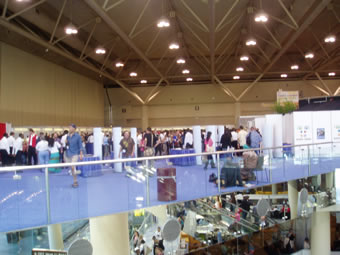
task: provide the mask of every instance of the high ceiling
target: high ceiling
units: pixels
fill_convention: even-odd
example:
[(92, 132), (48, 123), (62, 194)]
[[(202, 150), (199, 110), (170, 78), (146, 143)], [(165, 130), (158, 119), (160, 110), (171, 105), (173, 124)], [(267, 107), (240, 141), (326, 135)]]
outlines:
[[(329, 79), (328, 72), (336, 72), (335, 78), (340, 78), (340, 0), (0, 0), (0, 40), (8, 43), (90, 77), (101, 81), (107, 86), (120, 86), (142, 103), (146, 103), (150, 98), (143, 100), (129, 88), (135, 86), (154, 86), (153, 93), (157, 93), (158, 87), (173, 84), (203, 84), (212, 83), (222, 87), (224, 92), (234, 97), (236, 102), (260, 80), (282, 80), (281, 74), (287, 74), (286, 80), (298, 80), (319, 79), (324, 91), (331, 94), (323, 80)], [(249, 86), (238, 98), (223, 85), (231, 82), (248, 82)], [(258, 23), (254, 21), (255, 16), (264, 12), (269, 20), (265, 23)], [(79, 30), (76, 35), (67, 35), (64, 28), (72, 24)], [(156, 24), (162, 19), (170, 21), (170, 27), (159, 28)], [(333, 43), (327, 43), (323, 40), (330, 35), (335, 36), (337, 40)], [(98, 47), (103, 47), (107, 52), (100, 56), (94, 52)], [(247, 39), (255, 39), (257, 43), (253, 46), (246, 46)], [(178, 43), (179, 49), (169, 50), (170, 43)], [(311, 52), (315, 55), (313, 59), (306, 59), (305, 54)], [(187, 62), (183, 65), (175, 62), (181, 57)], [(240, 57), (245, 55), (249, 57), (249, 61), (240, 61)], [(125, 66), (118, 68), (114, 65), (120, 60)], [(291, 70), (291, 65), (299, 65), (298, 70)], [(188, 69), (191, 74), (182, 74), (183, 69)], [(136, 72), (138, 77), (130, 77), (130, 72)], [(243, 67), (243, 72), (236, 72), (237, 67)], [(146, 80), (147, 84), (141, 84), (140, 80)], [(233, 80), (234, 76), (239, 76), (239, 80)], [(185, 81), (190, 77), (192, 81)]]

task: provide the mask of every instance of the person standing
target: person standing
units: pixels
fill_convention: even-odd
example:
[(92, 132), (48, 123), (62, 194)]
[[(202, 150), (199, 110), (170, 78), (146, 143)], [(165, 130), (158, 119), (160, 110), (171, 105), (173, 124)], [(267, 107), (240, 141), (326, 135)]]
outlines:
[(8, 138), (8, 142), (10, 150), (9, 157), (9, 164), (13, 164), (14, 162), (14, 158), (15, 160), (14, 155), (15, 155), (14, 152), (15, 135), (15, 133), (14, 132), (10, 132), (10, 136)]
[[(120, 141), (120, 145), (119, 158), (122, 156), (123, 159), (134, 158), (135, 154), (135, 144), (134, 140), (130, 137), (130, 133), (129, 131), (125, 131), (123, 135), (123, 139)], [(124, 169), (126, 170), (130, 170), (132, 162), (125, 162), (124, 165)]]
[(233, 128), (231, 132), (231, 144), (234, 149), (238, 149), (238, 135), (235, 128)]
[[(205, 140), (204, 141), (205, 148), (205, 152), (214, 152), (213, 146), (214, 146), (213, 140), (211, 138), (212, 133), (209, 131)], [(208, 155), (206, 160), (204, 169), (206, 170), (209, 164), (210, 161), (211, 163), (211, 168), (216, 168), (215, 165), (212, 155)]]
[(193, 148), (193, 136), (190, 130), (188, 129), (185, 135), (183, 147), (185, 149), (189, 149)]
[(23, 165), (23, 146), (24, 138), (23, 134), (20, 133), (18, 137), (15, 141), (14, 145), (14, 149), (13, 154), (15, 155), (15, 159), (16, 165)]
[(9, 161), (10, 147), (9, 149), (8, 138), (8, 134), (6, 133), (4, 133), (2, 139), (0, 141), (0, 152), (2, 164), (2, 166), (5, 166), (9, 164), (8, 159)]
[(249, 200), (249, 196), (244, 196), (242, 201), (240, 205), (241, 210), (242, 208), (242, 212), (241, 214), (243, 219), (246, 219), (248, 215), (248, 213), (250, 209), (251, 204), (250, 204)]
[(29, 131), (28, 148), (28, 165), (32, 165), (32, 157), (33, 159), (33, 164), (36, 165), (37, 165), (38, 161), (37, 158), (36, 147), (37, 141), (37, 137), (32, 128), (30, 128)]
[[(49, 164), (56, 164), (60, 162), (60, 151), (59, 151), (61, 147), (60, 143), (55, 139), (54, 138), (50, 138), (48, 141), (48, 148), (50, 155), (49, 160)], [(56, 172), (54, 173), (60, 172), (60, 168), (49, 168), (50, 173), (51, 172)]]
[(249, 137), (250, 141), (250, 145), (251, 146), (249, 147), (259, 149), (255, 151), (258, 155), (260, 153), (260, 149), (262, 141), (262, 137), (261, 136), (256, 130), (256, 128), (252, 127), (250, 132), (247, 137), (247, 138)]
[(36, 146), (36, 150), (38, 153), (38, 160), (40, 165), (43, 165), (48, 164), (49, 160), (49, 156), (48, 141), (47, 142), (45, 136), (40, 136), (40, 140), (37, 144)]
[[(77, 128), (75, 124), (71, 124), (69, 128), (69, 133), (66, 140), (66, 150), (64, 156), (65, 162), (68, 163), (74, 163), (79, 161), (77, 160), (83, 161), (84, 149), (82, 145), (82, 139), (80, 135), (76, 132), (76, 128)], [(73, 182), (72, 187), (77, 188), (79, 185), (77, 179), (77, 171), (75, 166), (71, 166), (71, 170), (73, 178)]]
[(68, 134), (68, 130), (64, 130), (63, 134), (60, 141), (61, 147), (62, 147), (61, 152), (62, 152), (61, 155), (61, 162), (64, 162), (64, 151), (66, 151), (66, 142)]
[[(146, 147), (144, 152), (144, 156), (147, 157), (151, 157), (155, 155), (155, 147), (158, 145), (156, 136), (153, 133), (150, 127), (148, 127), (144, 136), (145, 146)], [(151, 167), (153, 167), (154, 163), (152, 159), (151, 163)]]
[(244, 149), (243, 148), (246, 144), (246, 138), (248, 134), (244, 129), (244, 128), (241, 124), (240, 129), (240, 131), (238, 133), (238, 142), (240, 146), (240, 149)]

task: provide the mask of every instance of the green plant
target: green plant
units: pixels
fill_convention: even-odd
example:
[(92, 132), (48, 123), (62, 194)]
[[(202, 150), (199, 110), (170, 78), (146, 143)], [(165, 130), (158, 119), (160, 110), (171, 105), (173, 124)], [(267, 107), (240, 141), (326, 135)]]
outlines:
[(279, 103), (281, 102), (276, 102), (274, 106), (274, 110), (278, 113), (283, 114), (289, 113), (295, 111), (297, 107), (296, 106), (293, 102), (289, 101), (285, 101), (287, 102)]

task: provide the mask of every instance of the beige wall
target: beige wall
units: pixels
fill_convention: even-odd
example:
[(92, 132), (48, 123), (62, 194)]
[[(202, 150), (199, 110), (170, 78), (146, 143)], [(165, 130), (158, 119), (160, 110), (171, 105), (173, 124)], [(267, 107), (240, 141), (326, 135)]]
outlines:
[[(147, 107), (149, 126), (156, 127), (187, 126), (197, 124), (205, 125), (208, 124), (234, 124), (235, 120), (235, 100), (226, 94), (218, 87), (211, 85), (192, 85), (174, 86), (175, 85), (162, 88), (161, 93), (150, 102)], [(240, 101), (240, 106), (241, 116), (250, 115), (259, 115), (272, 113), (273, 104), (276, 100), (276, 94), (277, 90), (282, 89), (288, 91), (299, 90), (302, 97), (309, 97), (324, 96), (324, 94), (309, 84), (311, 83), (322, 87), (319, 81), (312, 81), (308, 83), (301, 81), (284, 82), (261, 82), (255, 85)], [(113, 126), (131, 127), (133, 126), (142, 127), (142, 106), (136, 100), (121, 89), (116, 88), (108, 90), (113, 107)], [(235, 83), (225, 85), (232, 90), (237, 97), (249, 84), (243, 83)], [(144, 99), (146, 98), (151, 88), (145, 87), (132, 89)], [(325, 81), (333, 93), (340, 85), (340, 81), (336, 80)], [(108, 115), (105, 115), (106, 124), (109, 124), (108, 119)], [(199, 111), (195, 111), (195, 106), (199, 106)], [(124, 114), (121, 109), (127, 109)]]
[(67, 125), (71, 123), (75, 123), (81, 126), (102, 126), (104, 123), (104, 92), (103, 87), (100, 83), (68, 70), (62, 67), (3, 43), (0, 44), (0, 122), (9, 122), (16, 126), (54, 126)]

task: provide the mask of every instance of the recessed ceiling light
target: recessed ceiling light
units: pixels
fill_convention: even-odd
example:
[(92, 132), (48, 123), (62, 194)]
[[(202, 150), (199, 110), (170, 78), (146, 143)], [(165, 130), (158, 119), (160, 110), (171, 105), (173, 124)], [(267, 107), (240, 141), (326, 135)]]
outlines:
[(78, 31), (76, 27), (72, 24), (71, 24), (65, 27), (65, 33), (69, 35), (76, 34), (78, 33)]
[(181, 58), (176, 61), (178, 65), (179, 64), (183, 64), (186, 63), (185, 59)]
[(140, 83), (142, 84), (146, 84), (147, 82), (147, 80), (141, 80)]
[(289, 76), (286, 74), (281, 74), (281, 78), (287, 78)]
[(309, 52), (305, 54), (305, 58), (308, 59), (312, 59), (314, 56), (315, 55), (311, 52)]
[(240, 76), (233, 76), (233, 79), (236, 80), (240, 79)]
[(189, 82), (193, 81), (193, 79), (189, 77), (190, 78), (186, 78), (186, 81)]
[(30, 2), (32, 0), (15, 0), (18, 2)]
[(249, 59), (249, 57), (245, 55), (244, 55), (240, 57), (240, 60), (243, 61), (248, 61)]
[(124, 63), (123, 63), (119, 61), (119, 63), (118, 61), (115, 65), (117, 68), (124, 67)]
[(169, 49), (174, 50), (175, 49), (179, 49), (179, 45), (176, 43), (172, 43), (169, 45)]
[(105, 54), (106, 52), (107, 51), (103, 48), (101, 47), (97, 47), (99, 48), (96, 48), (95, 52), (97, 53), (95, 54)]
[(263, 12), (260, 12), (254, 16), (256, 17), (254, 18), (255, 22), (264, 23), (268, 21), (268, 16), (267, 14)]
[(297, 65), (292, 65), (291, 68), (291, 70), (298, 70), (299, 68), (299, 66)]
[(244, 68), (242, 67), (237, 67), (236, 70), (238, 72), (243, 72), (244, 70)]
[(328, 73), (328, 76), (335, 76), (337, 74), (335, 72), (332, 72)]
[(256, 40), (254, 39), (249, 39), (246, 41), (246, 45), (249, 46), (255, 46), (256, 44)]
[(334, 43), (336, 41), (336, 37), (334, 35), (330, 35), (328, 36), (323, 40), (327, 43)]
[(170, 21), (166, 18), (164, 17), (160, 19), (157, 24), (157, 27), (162, 28), (169, 27), (170, 25)]
[(187, 69), (185, 69), (181, 72), (184, 74), (189, 74), (191, 72)]
[(130, 77), (136, 77), (137, 75), (137, 73), (135, 72), (130, 72), (129, 76), (130, 74)]

